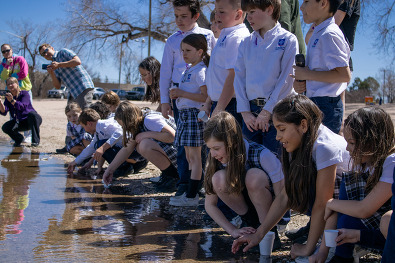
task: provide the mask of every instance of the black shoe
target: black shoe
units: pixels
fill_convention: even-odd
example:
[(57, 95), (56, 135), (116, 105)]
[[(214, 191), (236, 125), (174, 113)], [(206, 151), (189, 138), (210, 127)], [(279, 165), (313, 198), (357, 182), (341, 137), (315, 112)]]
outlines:
[(21, 142), (17, 143), (16, 141), (13, 145), (13, 147), (20, 147), (21, 146)]
[(39, 143), (31, 143), (31, 147), (38, 147), (39, 145)]
[(140, 161), (133, 164), (133, 168), (134, 170), (133, 174), (136, 174), (147, 166), (148, 162), (149, 161), (145, 159), (142, 161)]
[(180, 183), (177, 187), (177, 192), (176, 190), (175, 196), (180, 196), (188, 190), (188, 184), (184, 183)]
[(56, 149), (56, 153), (59, 154), (63, 154), (68, 152), (66, 146), (60, 149)]
[(294, 240), (293, 239), (293, 243), (303, 244), (307, 241), (308, 237), (308, 234), (306, 234), (302, 236)]
[(170, 193), (171, 192), (175, 192), (177, 190), (176, 186), (178, 179), (176, 178), (169, 177), (165, 177), (166, 181), (161, 184), (156, 186), (156, 190), (159, 192), (166, 192)]
[(310, 227), (310, 221), (308, 222), (306, 226), (300, 228), (300, 229), (288, 231), (285, 232), (285, 236), (286, 236), (292, 241), (293, 241), (305, 235), (308, 235)]
[(352, 263), (354, 262), (354, 258), (344, 258), (336, 255), (334, 256), (333, 256), (331, 260), (327, 263)]
[(133, 165), (129, 164), (127, 165), (122, 165), (118, 168), (115, 171), (113, 175), (114, 179), (115, 178), (126, 176), (133, 173)]

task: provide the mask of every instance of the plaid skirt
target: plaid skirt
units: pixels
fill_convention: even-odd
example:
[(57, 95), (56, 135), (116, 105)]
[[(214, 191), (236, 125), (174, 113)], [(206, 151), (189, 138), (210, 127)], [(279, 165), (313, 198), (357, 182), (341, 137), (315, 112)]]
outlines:
[(184, 146), (199, 147), (204, 145), (203, 137), (204, 123), (199, 121), (197, 116), (199, 112), (199, 110), (195, 108), (191, 108), (187, 109), (181, 109), (179, 112), (179, 118), (177, 124), (177, 129), (176, 131), (174, 145), (179, 146)]
[(173, 144), (169, 143), (165, 143), (161, 141), (155, 140), (154, 141), (158, 143), (158, 144), (163, 150), (175, 168), (177, 168), (177, 149)]

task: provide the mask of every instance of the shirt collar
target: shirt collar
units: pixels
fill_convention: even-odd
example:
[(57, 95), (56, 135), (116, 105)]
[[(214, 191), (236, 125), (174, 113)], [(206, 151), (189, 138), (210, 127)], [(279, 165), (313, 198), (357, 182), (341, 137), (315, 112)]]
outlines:
[(60, 51), (55, 51), (53, 56), (52, 59), (52, 60), (56, 60), (55, 59), (57, 56), (59, 52)]
[(275, 36), (276, 36), (277, 31), (282, 27), (278, 21), (275, 26), (271, 29), (267, 31), (264, 35), (264, 38), (260, 35), (258, 31), (253, 31), (253, 33), (252, 33), (254, 37), (255, 45), (261, 44), (264, 41), (270, 40)]
[(314, 28), (314, 33), (317, 32), (318, 32), (330, 25), (330, 24), (335, 23), (334, 17), (331, 17), (327, 19), (322, 22)]
[(236, 25), (232, 27), (225, 28), (224, 27), (221, 31), (220, 35), (218, 39), (220, 41), (222, 41), (224, 37), (225, 37), (233, 31), (239, 29), (246, 28), (246, 25), (243, 23)]
[(177, 35), (185, 35), (187, 33), (193, 32), (198, 26), (198, 25), (196, 22), (195, 25), (191, 30), (183, 32), (184, 31), (179, 30), (177, 31)]

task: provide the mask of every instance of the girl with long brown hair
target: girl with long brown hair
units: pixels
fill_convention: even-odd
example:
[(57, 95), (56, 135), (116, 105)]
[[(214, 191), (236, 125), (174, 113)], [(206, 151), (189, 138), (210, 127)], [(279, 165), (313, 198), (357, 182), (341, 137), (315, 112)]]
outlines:
[[(280, 194), (283, 187), (283, 175), (279, 159), (269, 150), (262, 145), (247, 140), (243, 138), (241, 127), (233, 116), (227, 112), (221, 112), (208, 121), (204, 133), (204, 139), (210, 151), (204, 184), (206, 192), (205, 203), (205, 208), (210, 217), (234, 238), (247, 234), (255, 233), (255, 230), (264, 219), (275, 197)], [(238, 228), (230, 223), (221, 211), (217, 206), (219, 198), (228, 206), (240, 216), (247, 227)], [(276, 248), (282, 246), (278, 237), (276, 244)]]
[(244, 236), (234, 241), (231, 251), (236, 252), (242, 244), (248, 243), (244, 251), (258, 244), (264, 236), (281, 218), (286, 211), (291, 208), (296, 211), (310, 215), (311, 219), (310, 230), (306, 244), (294, 244), (291, 249), (291, 257), (304, 256), (309, 256), (314, 252), (318, 240), (322, 234), (325, 226), (324, 214), (326, 202), (334, 196), (335, 180), (344, 171), (348, 171), (349, 156), (346, 150), (346, 142), (344, 138), (334, 133), (321, 124), (322, 114), (317, 106), (304, 95), (291, 95), (278, 102), (273, 110), (273, 123), (277, 131), (276, 139), (282, 144), (282, 166), (284, 174), (284, 182), (285, 186), (280, 194), (274, 201), (267, 215), (255, 234)]

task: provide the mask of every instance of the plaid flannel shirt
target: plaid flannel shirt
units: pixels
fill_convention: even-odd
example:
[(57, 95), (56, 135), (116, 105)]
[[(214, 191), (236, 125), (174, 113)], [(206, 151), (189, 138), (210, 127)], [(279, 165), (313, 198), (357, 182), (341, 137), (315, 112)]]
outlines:
[(78, 145), (81, 145), (83, 139), (90, 141), (94, 138), (91, 137), (93, 136), (88, 133), (82, 128), (81, 128), (79, 132), (74, 128), (70, 122), (68, 122), (67, 127), (68, 134), (71, 134), (71, 136), (75, 137), (75, 138), (68, 142), (66, 146), (67, 151)]
[[(90, 88), (94, 88), (94, 85), (89, 74), (81, 64), (75, 67), (59, 68), (55, 70), (55, 74), (57, 78), (61, 80), (70, 91), (71, 96), (75, 99), (86, 89)], [(54, 57), (53, 55), (53, 60), (57, 62), (63, 62), (72, 60), (77, 55), (71, 50), (66, 49), (62, 49), (55, 52)]]

